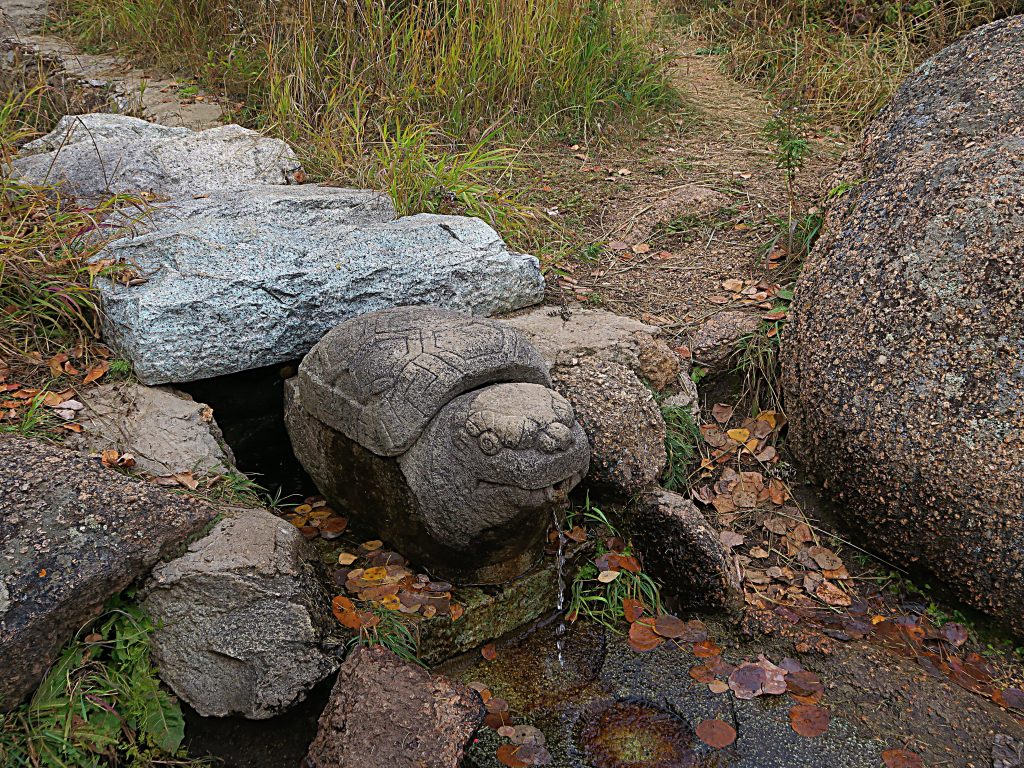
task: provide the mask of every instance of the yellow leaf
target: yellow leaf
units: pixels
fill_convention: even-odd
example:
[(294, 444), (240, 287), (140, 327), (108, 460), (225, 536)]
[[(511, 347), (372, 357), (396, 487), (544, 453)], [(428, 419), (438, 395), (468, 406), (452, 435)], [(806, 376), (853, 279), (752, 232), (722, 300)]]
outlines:
[(312, 507), (308, 504), (303, 504), (296, 507), (293, 511), (296, 514), (301, 515), (305, 515), (312, 511)]
[(395, 595), (386, 595), (381, 601), (381, 605), (387, 609), (393, 611), (399, 610), (401, 606), (401, 600)]
[(735, 428), (727, 431), (727, 436), (731, 439), (739, 443), (746, 443), (750, 438), (750, 433), (748, 429), (742, 428)]
[(367, 581), (383, 581), (387, 576), (387, 571), (385, 567), (373, 567), (368, 569), (363, 573), (362, 578)]
[(756, 420), (763, 421), (769, 424), (769, 425), (773, 430), (777, 424), (776, 416), (776, 412), (772, 410), (760, 412), (756, 418)]

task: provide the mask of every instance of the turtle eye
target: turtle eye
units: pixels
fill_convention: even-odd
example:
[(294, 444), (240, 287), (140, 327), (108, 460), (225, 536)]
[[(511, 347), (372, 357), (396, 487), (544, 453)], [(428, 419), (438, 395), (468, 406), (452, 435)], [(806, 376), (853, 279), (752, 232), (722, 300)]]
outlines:
[(485, 455), (492, 456), (498, 453), (502, 447), (501, 443), (497, 436), (491, 431), (485, 431), (478, 436), (478, 443), (481, 450)]

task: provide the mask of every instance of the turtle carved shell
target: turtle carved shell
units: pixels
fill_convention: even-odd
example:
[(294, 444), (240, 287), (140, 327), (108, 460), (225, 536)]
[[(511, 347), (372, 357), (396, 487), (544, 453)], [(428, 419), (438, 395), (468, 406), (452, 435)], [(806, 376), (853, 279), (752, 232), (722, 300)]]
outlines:
[(516, 382), (551, 385), (547, 368), (539, 353), (519, 331), (500, 323), (434, 307), (393, 307), (356, 318), (329, 331), (307, 356), (300, 367), (298, 387), (310, 413), (378, 455), (395, 456), (407, 451), (439, 410), (458, 395), (491, 383)]

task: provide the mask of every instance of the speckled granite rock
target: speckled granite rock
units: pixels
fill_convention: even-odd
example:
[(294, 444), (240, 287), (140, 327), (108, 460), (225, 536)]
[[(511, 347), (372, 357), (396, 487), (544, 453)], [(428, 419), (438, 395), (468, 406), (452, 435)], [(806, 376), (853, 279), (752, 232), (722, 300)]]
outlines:
[(103, 336), (130, 361), (143, 384), (183, 382), (266, 366), (301, 357), (331, 328), (350, 318), (387, 307), (427, 304), (479, 315), (507, 312), (541, 301), (545, 285), (536, 257), (511, 251), (491, 227), (476, 218), (423, 214), (397, 219), (391, 200), (371, 191), (321, 187), (268, 185), (239, 191), (230, 190), (164, 205), (137, 237), (119, 239), (104, 248), (102, 256), (132, 263), (147, 280), (138, 285), (99, 283), (105, 309)]
[(591, 445), (590, 468), (584, 483), (627, 497), (631, 496), (658, 482), (667, 461), (665, 446), (666, 428), (660, 409), (652, 394), (631, 370), (620, 364), (593, 358), (583, 358), (574, 365), (554, 367), (551, 373), (554, 388), (570, 403)]
[(855, 183), (830, 212), (823, 237), (809, 258), (796, 292), (794, 316), (782, 346), (792, 448), (838, 498), (847, 523), (879, 551), (900, 562), (918, 562), (948, 582), (970, 604), (1001, 617), (1019, 633), (1024, 633), (1024, 337), (1024, 155), (1024, 15), (979, 28), (925, 63), (904, 83), (867, 132), (856, 167), (846, 177)]
[(754, 332), (762, 322), (759, 314), (741, 310), (726, 310), (715, 314), (705, 320), (691, 339), (690, 348), (695, 363), (714, 371), (723, 371), (730, 368), (732, 359), (743, 337)]
[(103, 467), (100, 462), (63, 447), (15, 437), (0, 437), (0, 580), (0, 653), (5, 671), (0, 677), (0, 711), (8, 710), (30, 693), (68, 640), (90, 620), (99, 615), (105, 602), (210, 522), (218, 511), (212, 506)]
[(484, 720), (485, 710), (480, 696), (466, 685), (403, 660), (382, 646), (364, 647), (358, 646), (342, 665), (330, 699), (320, 719), (317, 735), (310, 747), (305, 763), (310, 768), (459, 768), (469, 739)]
[(160, 196), (186, 198), (227, 189), (238, 192), (247, 187), (269, 184), (283, 185), (301, 167), (290, 147), (283, 141), (262, 136), (256, 132), (237, 125), (219, 126), (200, 131), (162, 125), (119, 114), (94, 113), (64, 116), (54, 131), (24, 146), (13, 164), (16, 173), (30, 182), (60, 184), (68, 194), (88, 198), (94, 198), (113, 193), (152, 193)]

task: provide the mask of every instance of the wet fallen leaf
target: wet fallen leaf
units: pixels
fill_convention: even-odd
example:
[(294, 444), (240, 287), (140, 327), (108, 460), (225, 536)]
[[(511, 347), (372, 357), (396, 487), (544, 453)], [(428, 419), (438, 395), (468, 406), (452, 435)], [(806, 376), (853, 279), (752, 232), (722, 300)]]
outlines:
[(566, 531), (564, 535), (569, 539), (577, 543), (581, 543), (585, 541), (587, 537), (586, 529), (581, 526), (575, 526), (568, 531)]
[(733, 726), (719, 719), (709, 719), (699, 723), (695, 730), (698, 737), (706, 744), (716, 749), (723, 749), (735, 742), (737, 734)]
[(828, 581), (822, 581), (814, 591), (814, 594), (826, 603), (830, 605), (843, 607), (850, 606), (852, 601), (848, 595), (840, 588)]
[(787, 671), (785, 680), (788, 692), (801, 703), (812, 704), (819, 702), (824, 695), (824, 686), (820, 679), (812, 672), (803, 669), (791, 672)]
[(726, 681), (716, 679), (708, 683), (708, 689), (712, 694), (719, 695), (727, 692), (731, 689)]
[(881, 757), (886, 768), (924, 768), (924, 763), (922, 757), (915, 753), (905, 749), (890, 749), (882, 752)]
[(320, 527), (320, 535), (326, 540), (332, 540), (341, 536), (346, 529), (348, 524), (348, 519), (341, 516), (334, 516), (327, 519)]
[(943, 625), (939, 631), (940, 636), (956, 648), (960, 647), (968, 640), (968, 633), (966, 628), (961, 624), (954, 622), (948, 622)]
[(658, 635), (668, 638), (679, 638), (687, 632), (687, 623), (672, 614), (662, 614), (655, 619), (654, 626), (654, 630)]
[(363, 580), (368, 581), (382, 581), (388, 576), (386, 567), (372, 567), (367, 569), (366, 569), (362, 575)]
[(790, 709), (789, 716), (791, 727), (798, 734), (804, 737), (811, 738), (819, 736), (827, 731), (831, 717), (828, 709), (812, 704), (797, 704)]
[(357, 559), (356, 555), (346, 552), (341, 552), (338, 557), (338, 563), (342, 565), (349, 565), (353, 563)]
[(631, 624), (628, 635), (628, 643), (633, 650), (639, 652), (647, 652), (653, 650), (659, 646), (664, 642), (664, 638), (656, 634), (650, 619), (641, 619)]
[(337, 596), (332, 601), (332, 612), (337, 620), (344, 626), (351, 629), (358, 629), (362, 626), (362, 622), (355, 610), (355, 605), (349, 598), (342, 596)]
[(489, 727), (495, 730), (505, 726), (510, 726), (512, 723), (511, 714), (507, 711), (503, 711), (501, 712), (490, 712), (486, 714), (484, 723)]
[(502, 764), (511, 768), (526, 768), (531, 764), (517, 757), (520, 749), (520, 745), (510, 744), (504, 744), (498, 747), (496, 754), (497, 758)]
[(691, 650), (696, 657), (700, 658), (712, 658), (721, 654), (721, 648), (712, 640), (704, 640), (694, 644)]
[(494, 661), (497, 656), (497, 651), (494, 643), (488, 643), (481, 647), (481, 654), (484, 659), (488, 661)]
[(623, 608), (626, 620), (631, 623), (637, 620), (643, 615), (645, 608), (644, 604), (639, 600), (632, 598), (625, 598), (623, 601)]
[(1010, 709), (1014, 709), (1024, 711), (1024, 690), (1019, 688), (1011, 687), (995, 693), (992, 698), (1000, 706)]

